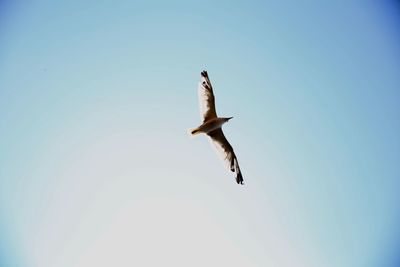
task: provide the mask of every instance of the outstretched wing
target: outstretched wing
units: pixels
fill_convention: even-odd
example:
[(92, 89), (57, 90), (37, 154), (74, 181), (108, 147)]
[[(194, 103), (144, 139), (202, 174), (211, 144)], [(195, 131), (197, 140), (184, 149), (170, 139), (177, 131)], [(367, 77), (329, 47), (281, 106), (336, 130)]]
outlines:
[(201, 72), (201, 82), (200, 82), (198, 90), (199, 94), (200, 108), (201, 116), (204, 122), (210, 119), (218, 117), (217, 116), (215, 106), (215, 100), (211, 83), (209, 79), (208, 75), (206, 71), (202, 71), (204, 72)]
[(232, 147), (227, 140), (223, 133), (222, 129), (220, 128), (215, 130), (208, 133), (206, 134), (211, 137), (212, 142), (219, 152), (223, 158), (224, 162), (228, 165), (229, 169), (236, 174), (236, 182), (239, 184), (243, 184), (243, 179), (242, 175), (236, 156)]

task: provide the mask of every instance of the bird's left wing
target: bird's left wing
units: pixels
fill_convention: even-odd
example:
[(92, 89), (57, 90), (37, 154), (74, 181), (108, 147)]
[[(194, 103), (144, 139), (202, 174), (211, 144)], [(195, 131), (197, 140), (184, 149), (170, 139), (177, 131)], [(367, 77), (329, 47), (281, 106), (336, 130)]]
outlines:
[(219, 128), (215, 130), (208, 133), (207, 134), (211, 139), (212, 142), (216, 148), (226, 164), (232, 172), (235, 172), (236, 176), (236, 182), (239, 184), (243, 184), (243, 179), (242, 175), (236, 156), (232, 147), (227, 140), (223, 133), (222, 129), (220, 128)]
[(215, 118), (217, 117), (215, 105), (215, 99), (212, 86), (207, 73), (208, 72), (204, 71), (201, 74), (201, 81), (198, 89), (200, 106), (200, 110), (203, 121), (204, 122), (210, 119)]

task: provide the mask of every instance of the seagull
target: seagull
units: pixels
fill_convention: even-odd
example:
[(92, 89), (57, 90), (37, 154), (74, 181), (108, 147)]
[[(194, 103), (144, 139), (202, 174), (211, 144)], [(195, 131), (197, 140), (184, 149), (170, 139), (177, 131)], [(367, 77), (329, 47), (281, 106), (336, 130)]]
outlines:
[(225, 163), (236, 176), (236, 182), (239, 184), (243, 184), (243, 177), (236, 156), (232, 147), (224, 135), (222, 129), (222, 125), (234, 117), (218, 117), (216, 113), (215, 103), (215, 99), (212, 86), (208, 76), (207, 71), (201, 71), (201, 81), (198, 88), (199, 93), (200, 109), (201, 116), (203, 123), (199, 126), (191, 131), (192, 136), (202, 133), (206, 134), (211, 140), (213, 144), (222, 157)]

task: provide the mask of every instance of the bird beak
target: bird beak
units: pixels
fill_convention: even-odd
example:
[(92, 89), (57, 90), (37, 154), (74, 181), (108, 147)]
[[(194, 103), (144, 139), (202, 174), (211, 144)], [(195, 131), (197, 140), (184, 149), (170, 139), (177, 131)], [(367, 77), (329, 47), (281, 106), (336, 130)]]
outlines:
[(230, 117), (226, 119), (228, 119), (228, 121), (234, 117)]

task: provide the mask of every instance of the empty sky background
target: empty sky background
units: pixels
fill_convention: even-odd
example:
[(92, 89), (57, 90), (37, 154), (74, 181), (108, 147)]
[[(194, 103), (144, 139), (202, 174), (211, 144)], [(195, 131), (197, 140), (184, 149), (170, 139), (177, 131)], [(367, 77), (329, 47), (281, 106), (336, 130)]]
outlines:
[[(18, 267), (156, 266), (347, 267), (393, 267), (399, 264), (400, 224), (400, 121), (399, 117), (400, 83), (400, 7), (397, 1), (79, 1), (2, 1), (0, 9), (0, 265)], [(239, 158), (245, 181), (245, 186), (238, 186), (204, 137), (189, 138), (186, 130), (200, 123), (197, 94), (197, 87), (202, 69), (207, 69), (215, 90), (218, 114), (235, 118), (223, 127)]]

